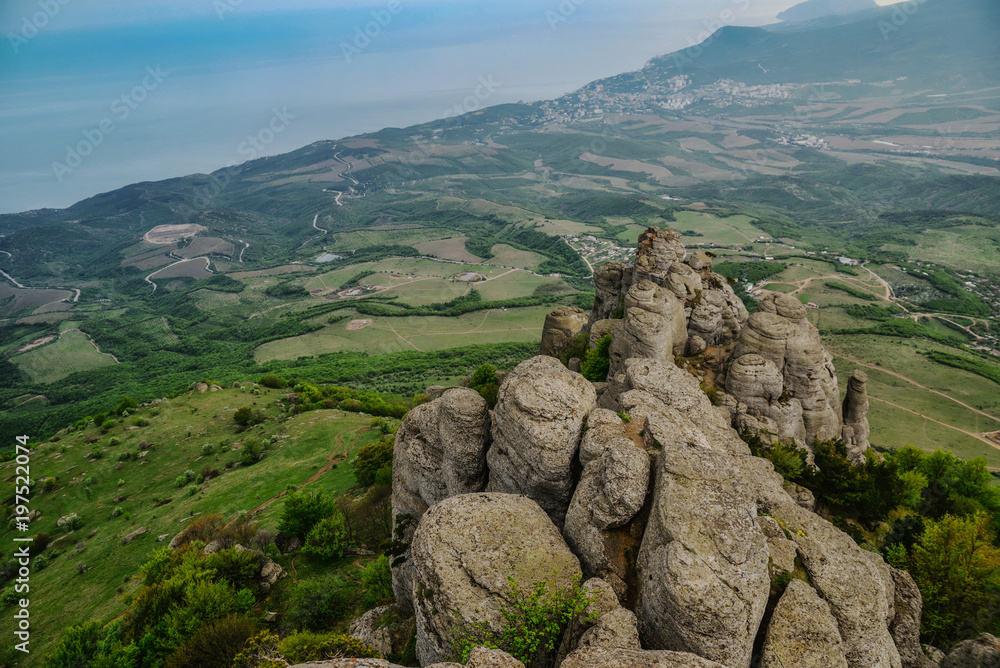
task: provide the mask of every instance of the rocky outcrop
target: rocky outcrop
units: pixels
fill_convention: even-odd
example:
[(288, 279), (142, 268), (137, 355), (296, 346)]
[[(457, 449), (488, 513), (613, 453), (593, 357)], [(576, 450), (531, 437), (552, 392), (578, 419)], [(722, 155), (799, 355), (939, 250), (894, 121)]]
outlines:
[(866, 451), (870, 448), (868, 438), (870, 430), (867, 414), (869, 406), (867, 395), (867, 376), (862, 370), (854, 370), (848, 382), (847, 393), (842, 406), (843, 424), (842, 436), (849, 458), (856, 463), (864, 462)]
[(528, 589), (535, 580), (547, 579), (551, 591), (569, 587), (580, 574), (579, 562), (566, 545), (558, 531), (538, 504), (523, 496), (489, 493), (450, 497), (428, 510), (419, 523), (412, 544), (413, 578), (411, 591), (417, 624), (417, 654), (423, 666), (451, 657), (457, 617), (467, 623), (481, 622), (499, 627), (501, 606), (509, 592), (508, 577), (512, 577), (521, 589)]
[(596, 404), (596, 394), (592, 385), (578, 374), (571, 372), (551, 357), (538, 356), (518, 365), (499, 388), (497, 405), (494, 411), (493, 442), (487, 456), (490, 474), (487, 491), (523, 494), (537, 502), (557, 525), (561, 526), (573, 492), (572, 466), (577, 453), (585, 419)]
[(558, 358), (571, 340), (587, 328), (589, 317), (587, 313), (581, 309), (569, 306), (561, 306), (547, 315), (544, 323), (541, 341), (541, 354)]
[(619, 649), (598, 648), (594, 649), (582, 649), (570, 654), (559, 668), (728, 668), (720, 664), (689, 653), (669, 651), (647, 651), (631, 649)]
[(637, 514), (644, 504), (649, 483), (650, 466), (649, 455), (626, 437), (623, 423), (617, 415), (610, 411), (598, 409), (591, 414), (580, 451), (580, 460), (584, 467), (583, 474), (576, 488), (567, 513), (563, 532), (567, 542), (580, 559), (585, 576), (601, 578), (611, 584), (619, 599), (626, 599), (629, 565), (624, 553), (637, 547), (641, 533), (632, 531), (626, 526)]
[[(397, 432), (393, 455), (393, 480), (392, 503), (394, 520), (402, 515), (410, 517), (409, 527), (399, 539), (408, 542), (419, 519), (429, 507), (451, 496), (480, 491), (486, 486), (486, 453), (490, 440), (490, 416), (486, 401), (476, 392), (467, 388), (455, 388), (446, 392), (438, 399), (418, 406), (409, 412)], [(396, 598), (405, 608), (409, 606), (410, 566), (407, 559), (403, 564), (393, 569), (393, 581)]]
[(941, 663), (939, 668), (1000, 668), (1000, 640), (991, 634), (983, 633), (973, 639), (963, 641), (955, 645), (951, 651)]
[(801, 580), (793, 579), (780, 598), (768, 627), (759, 668), (848, 668), (848, 663), (842, 651), (842, 642), (835, 619), (830, 612), (830, 606), (821, 599), (813, 588)]
[(624, 649), (637, 650), (641, 649), (636, 616), (632, 611), (622, 607), (618, 607), (600, 617), (594, 625), (584, 633), (577, 647), (582, 650), (602, 648), (607, 649)]
[[(734, 360), (726, 377), (726, 392), (735, 397), (746, 407), (745, 411), (738, 406), (735, 426), (739, 429), (747, 429), (759, 436), (765, 444), (777, 439), (783, 442), (804, 444), (806, 439), (801, 402), (784, 394), (784, 378), (775, 363), (755, 353), (748, 353)], [(744, 415), (749, 416), (753, 420), (745, 420)]]
[(398, 655), (402, 654), (414, 628), (414, 620), (410, 617), (402, 617), (397, 610), (391, 606), (379, 606), (371, 610), (352, 622), (349, 628), (350, 635), (380, 652), (383, 656)]
[(767, 604), (769, 585), (767, 544), (756, 522), (756, 498), (742, 481), (729, 453), (710, 442), (694, 423), (673, 408), (665, 407), (661, 413), (648, 416), (643, 431), (650, 447), (661, 447), (652, 508), (637, 563), (641, 605), (637, 611), (644, 641), (651, 648), (687, 651), (734, 668), (749, 668), (754, 641)]
[(307, 663), (295, 664), (290, 668), (405, 668), (390, 662), (383, 659), (357, 658), (341, 658), (323, 661), (312, 661)]
[(623, 263), (616, 261), (610, 261), (597, 267), (594, 271), (595, 297), (594, 305), (590, 317), (590, 325), (601, 320), (612, 319), (618, 309), (622, 307), (624, 295), (628, 290), (632, 282), (632, 270)]
[[(744, 355), (753, 354), (771, 362), (781, 375), (783, 386), (782, 395), (787, 402), (797, 401), (801, 405), (803, 441), (795, 441), (808, 449), (814, 439), (826, 440), (840, 437), (842, 432), (841, 409), (837, 380), (830, 355), (823, 348), (818, 331), (807, 319), (805, 308), (793, 296), (772, 294), (761, 300), (758, 311), (750, 316), (735, 347), (732, 358), (734, 367)], [(760, 399), (761, 394), (738, 378), (730, 392), (741, 403), (754, 402)], [(791, 427), (787, 425), (781, 429), (787, 432)]]
[(687, 254), (686, 250), (681, 239), (681, 234), (668, 228), (660, 228), (650, 227), (638, 238), (638, 246), (635, 257), (633, 283), (637, 283), (644, 279), (648, 279), (659, 285), (664, 285), (671, 267), (676, 263), (680, 263)]
[(938, 665), (922, 650), (920, 642), (920, 630), (922, 606), (922, 598), (919, 590), (908, 572), (893, 568), (889, 568), (894, 586), (893, 620), (888, 628), (900, 654), (903, 668), (934, 668)]

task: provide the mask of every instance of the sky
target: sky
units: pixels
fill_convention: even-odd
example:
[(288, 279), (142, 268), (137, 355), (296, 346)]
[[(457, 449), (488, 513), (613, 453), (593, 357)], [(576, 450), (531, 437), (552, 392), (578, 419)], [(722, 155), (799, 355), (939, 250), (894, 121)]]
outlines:
[(289, 151), (313, 142), (437, 119), (466, 109), (470, 97), (482, 105), (553, 98), (600, 78), (639, 68), (651, 57), (696, 44), (722, 25), (765, 25), (796, 2), (789, 0), (197, 0), (0, 0), (0, 213), (69, 205), (86, 197), (137, 182), (211, 171), (257, 157)]

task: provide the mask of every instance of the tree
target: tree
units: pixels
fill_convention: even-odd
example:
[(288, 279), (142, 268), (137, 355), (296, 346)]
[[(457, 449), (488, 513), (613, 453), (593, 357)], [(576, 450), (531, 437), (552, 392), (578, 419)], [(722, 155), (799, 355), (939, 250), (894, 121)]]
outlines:
[(294, 536), (305, 542), (314, 526), (323, 519), (333, 514), (335, 507), (334, 501), (326, 498), (321, 492), (294, 492), (288, 495), (282, 508), (278, 529), (280, 531)]
[(391, 472), (394, 444), (394, 435), (385, 435), (376, 442), (359, 448), (353, 463), (354, 472), (358, 483), (364, 486), (370, 486), (375, 483), (379, 470), (386, 469)]
[(346, 549), (350, 546), (349, 534), (345, 516), (340, 510), (336, 510), (333, 514), (320, 520), (309, 533), (305, 544), (304, 551), (324, 560), (332, 560), (342, 558)]
[(913, 548), (908, 560), (909, 570), (923, 597), (922, 635), (926, 642), (939, 646), (945, 646), (965, 635), (963, 631), (974, 633), (993, 626), (993, 613), (982, 619), (981, 612), (990, 610), (989, 603), (995, 599), (1000, 583), (1000, 549), (993, 545), (994, 535), (990, 527), (991, 517), (980, 512), (966, 518), (946, 515), (939, 520), (926, 520), (924, 531)]
[(595, 382), (602, 382), (606, 380), (609, 371), (610, 363), (610, 348), (612, 341), (611, 335), (605, 335), (598, 343), (595, 349), (591, 350), (587, 350), (581, 363), (581, 374), (588, 380)]

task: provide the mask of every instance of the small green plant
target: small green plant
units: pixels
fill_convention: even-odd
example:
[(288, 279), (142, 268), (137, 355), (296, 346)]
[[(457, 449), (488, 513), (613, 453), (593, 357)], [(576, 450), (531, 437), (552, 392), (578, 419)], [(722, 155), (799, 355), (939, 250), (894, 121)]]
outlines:
[(523, 662), (529, 668), (542, 668), (552, 664), (560, 641), (566, 628), (575, 621), (596, 619), (596, 613), (588, 616), (585, 611), (593, 598), (581, 590), (579, 577), (567, 588), (551, 592), (546, 581), (534, 582), (528, 590), (521, 589), (514, 577), (509, 577), (505, 599), (500, 608), (501, 625), (499, 630), (495, 630), (486, 622), (465, 622), (459, 618), (454, 648), (458, 654), (457, 660), (465, 663), (472, 649), (479, 645), (500, 649)]
[(606, 380), (609, 372), (610, 364), (610, 348), (612, 343), (612, 339), (611, 335), (605, 335), (597, 344), (593, 350), (587, 350), (581, 363), (581, 374), (588, 380), (595, 382), (602, 382)]
[(113, 428), (116, 424), (116, 421), (112, 419), (106, 419), (101, 423), (101, 427), (102, 431), (106, 432)]
[(123, 514), (123, 509), (119, 506), (115, 506), (112, 511), (111, 513), (111, 517), (117, 517)]
[(618, 412), (617, 414), (620, 419), (624, 422), (626, 423), (630, 423), (631, 419), (630, 415), (626, 412)]
[(281, 641), (279, 645), (280, 651), (286, 661), (297, 664), (312, 661), (318, 661), (331, 658), (382, 658), (380, 653), (357, 639), (347, 635), (337, 634), (321, 634), (304, 631), (290, 636)]
[(215, 450), (213, 444), (207, 443), (202, 446), (202, 454), (206, 456), (212, 455)]

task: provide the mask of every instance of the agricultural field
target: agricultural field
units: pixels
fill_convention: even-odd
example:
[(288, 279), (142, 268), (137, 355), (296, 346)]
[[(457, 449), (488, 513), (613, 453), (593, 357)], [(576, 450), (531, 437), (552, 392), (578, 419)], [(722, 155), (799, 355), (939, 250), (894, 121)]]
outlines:
[(1000, 394), (996, 383), (967, 372), (935, 363), (920, 355), (920, 351), (950, 349), (929, 341), (865, 335), (824, 336), (825, 344), (832, 351), (842, 389), (852, 370), (860, 367), (869, 375), (868, 390), (871, 407), (869, 418), (872, 429), (871, 442), (877, 446), (893, 448), (910, 445), (929, 450), (939, 448), (952, 450), (959, 457), (985, 456), (992, 467), (1000, 467), (1000, 451), (976, 437), (979, 433), (1000, 430)]
[[(273, 360), (292, 360), (334, 352), (353, 351), (381, 354), (403, 350), (434, 351), (486, 342), (492, 343), (511, 342), (534, 342), (540, 339), (545, 315), (553, 309), (552, 305), (501, 310), (495, 309), (470, 313), (456, 317), (421, 316), (401, 317), (375, 317), (359, 315), (349, 315), (319, 331), (262, 345), (255, 350), (255, 359), (261, 363)], [(348, 325), (353, 319), (366, 319), (372, 321), (361, 329), (349, 330)]]
[(747, 246), (753, 243), (759, 236), (769, 237), (768, 233), (753, 225), (753, 219), (744, 215), (730, 216), (723, 219), (709, 213), (696, 211), (676, 211), (675, 214), (676, 222), (669, 223), (674, 229), (683, 231), (690, 230), (697, 232), (704, 236), (684, 238), (685, 244), (714, 244), (722, 246)]
[[(59, 434), (54, 440), (35, 446), (31, 456), (32, 477), (40, 481), (53, 478), (52, 487), (39, 486), (31, 505), (43, 514), (32, 523), (32, 534), (47, 533), (53, 540), (46, 553), (48, 566), (32, 573), (32, 654), (44, 654), (67, 627), (91, 619), (108, 621), (126, 610), (121, 595), (138, 589), (137, 571), (151, 551), (164, 545), (196, 517), (217, 512), (229, 518), (239, 512), (254, 512), (262, 527), (274, 531), (281, 503), (274, 499), (291, 485), (338, 495), (356, 485), (349, 463), (358, 446), (374, 441), (379, 433), (369, 427), (370, 417), (334, 410), (311, 411), (282, 421), (273, 420), (238, 434), (232, 416), (237, 407), (258, 405), (272, 418), (280, 415), (272, 406), (283, 391), (260, 388), (253, 394), (250, 383), (241, 388), (200, 393), (196, 391), (140, 408), (107, 430), (91, 425), (81, 431)], [(259, 463), (248, 466), (239, 464), (241, 444), (252, 438), (273, 440)], [(177, 485), (186, 470), (197, 472), (217, 469), (219, 477)], [(83, 522), (76, 531), (57, 526), (58, 518), (76, 512)], [(7, 615), (0, 623), (0, 633), (11, 634), (14, 620)], [(70, 598), (59, 594), (71, 581), (77, 594)], [(146, 530), (124, 546), (123, 537), (140, 529)], [(8, 475), (13, 475), (14, 461), (0, 465)], [(13, 534), (9, 529), (2, 539), (9, 541)]]
[(36, 383), (52, 383), (75, 372), (95, 369), (117, 363), (112, 355), (100, 352), (88, 336), (79, 330), (66, 330), (61, 332), (55, 341), (13, 356), (9, 359)]

